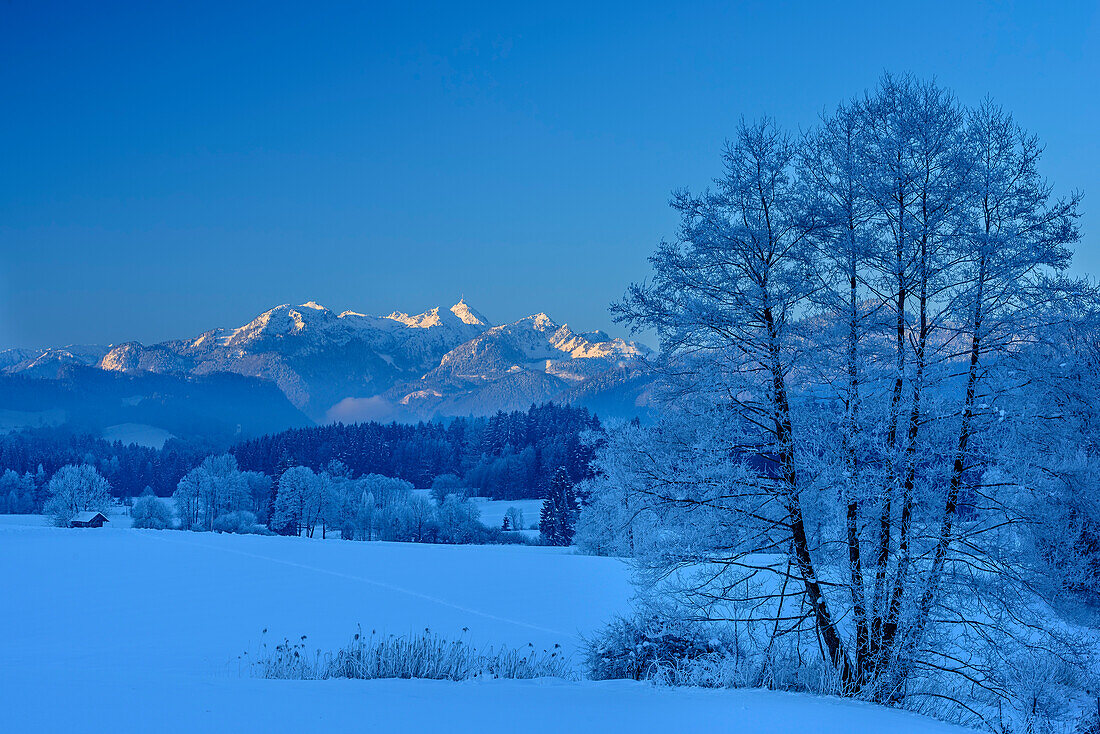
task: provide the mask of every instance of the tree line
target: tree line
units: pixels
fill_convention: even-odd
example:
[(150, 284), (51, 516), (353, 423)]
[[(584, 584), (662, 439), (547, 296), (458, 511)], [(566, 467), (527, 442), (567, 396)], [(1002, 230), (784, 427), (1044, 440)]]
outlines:
[(364, 423), (317, 426), (268, 435), (239, 444), (230, 450), (243, 468), (276, 477), (292, 466), (305, 466), (317, 471), (334, 461), (341, 462), (353, 476), (373, 474), (401, 479), (418, 488), (430, 488), (435, 480), (444, 475), (457, 477), (460, 484), (478, 495), (502, 500), (546, 497), (556, 471), (563, 466), (574, 483), (587, 477), (594, 444), (582, 438), (589, 432), (601, 432), (601, 421), (586, 409), (547, 404), (509, 413), (499, 412), (487, 418), (457, 418), (445, 423), (392, 424)]
[(149, 491), (161, 498), (172, 495), (185, 475), (209, 457), (228, 451), (243, 469), (275, 478), (294, 465), (322, 470), (333, 461), (340, 461), (353, 476), (373, 474), (402, 479), (416, 487), (428, 489), (439, 476), (457, 477), (457, 483), (479, 495), (501, 499), (537, 498), (546, 496), (554, 473), (563, 466), (574, 483), (586, 477), (593, 448), (581, 438), (588, 431), (602, 431), (600, 420), (586, 410), (549, 404), (483, 418), (458, 418), (448, 423), (434, 422), (413, 425), (366, 423), (318, 426), (263, 436), (226, 448), (172, 438), (160, 449), (109, 441), (61, 427), (27, 429), (0, 435), (0, 509), (12, 512), (40, 512), (44, 504), (46, 480), (66, 465), (91, 465), (108, 481), (113, 496), (132, 499)]

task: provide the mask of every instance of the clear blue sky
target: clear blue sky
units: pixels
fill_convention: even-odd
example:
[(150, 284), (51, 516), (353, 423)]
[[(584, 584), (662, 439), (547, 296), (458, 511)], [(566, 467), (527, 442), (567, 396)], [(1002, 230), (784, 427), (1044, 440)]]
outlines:
[(333, 308), (382, 313), (449, 305), (461, 296), (497, 322), (541, 310), (580, 329), (611, 329), (605, 306), (648, 270), (645, 258), (676, 223), (666, 204), (673, 187), (703, 187), (718, 171), (719, 150), (741, 116), (773, 115), (790, 127), (810, 125), (821, 109), (869, 88), (884, 70), (937, 77), (967, 102), (990, 94), (1047, 143), (1045, 172), (1062, 192), (1077, 187), (1087, 194), (1079, 269), (1099, 274), (1100, 180), (1100, 3), (848, 3), (842, 11), (825, 2), (611, 4), (494, 2), (415, 7), (410, 3), (71, 2), (0, 0), (0, 346), (160, 340), (242, 323), (272, 305), (314, 299)]

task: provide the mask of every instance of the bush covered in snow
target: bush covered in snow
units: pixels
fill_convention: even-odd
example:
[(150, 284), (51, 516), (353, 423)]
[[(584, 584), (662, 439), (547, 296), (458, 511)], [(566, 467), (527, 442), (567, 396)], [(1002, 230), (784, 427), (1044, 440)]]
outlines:
[(146, 495), (136, 499), (131, 510), (132, 526), (136, 528), (157, 529), (166, 529), (173, 526), (173, 512), (168, 503), (158, 497), (150, 495)]
[(684, 622), (661, 620), (655, 617), (641, 617), (633, 618), (617, 617), (597, 634), (585, 640), (585, 659), (588, 676), (595, 680), (621, 679), (644, 680), (653, 679), (659, 670), (707, 655), (724, 652), (727, 646), (719, 639), (707, 634), (701, 627)]
[(257, 523), (257, 519), (254, 513), (247, 511), (235, 511), (220, 515), (213, 521), (213, 532), (241, 534), (257, 534), (272, 535), (273, 533), (264, 526)]
[(615, 619), (596, 635), (585, 640), (584, 652), (587, 676), (595, 680), (618, 679), (648, 680), (664, 685), (712, 688), (760, 688), (839, 695), (843, 692), (842, 681), (831, 668), (812, 657), (799, 657), (797, 650), (787, 643), (761, 645), (733, 634), (723, 625), (661, 618), (653, 615)]

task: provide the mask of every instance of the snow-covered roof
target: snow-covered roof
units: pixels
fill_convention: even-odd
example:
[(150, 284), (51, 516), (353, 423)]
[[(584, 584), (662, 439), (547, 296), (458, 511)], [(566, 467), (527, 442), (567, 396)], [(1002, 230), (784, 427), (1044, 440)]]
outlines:
[(79, 513), (71, 519), (75, 522), (89, 522), (98, 516), (103, 516), (105, 521), (109, 521), (103, 513), (92, 511), (85, 511)]

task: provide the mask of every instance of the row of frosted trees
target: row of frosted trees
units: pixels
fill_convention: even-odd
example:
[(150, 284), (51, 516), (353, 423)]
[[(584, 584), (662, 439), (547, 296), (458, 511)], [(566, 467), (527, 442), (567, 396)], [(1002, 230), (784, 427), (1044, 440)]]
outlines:
[[(170, 504), (148, 492), (134, 502), (131, 512), (134, 527), (216, 532), (303, 535), (312, 538), (319, 529), (322, 539), (335, 529), (343, 539), (445, 543), (522, 542), (522, 537), (481, 525), (479, 509), (468, 498), (468, 489), (456, 486), (433, 491), (432, 497), (416, 491), (408, 481), (373, 474), (355, 478), (340, 462), (333, 462), (320, 472), (299, 465), (285, 470), (274, 482), (264, 474), (240, 470), (232, 454), (209, 457), (181, 479)], [(89, 509), (107, 512), (111, 503), (110, 483), (90, 464), (64, 466), (45, 484), (45, 512), (63, 527), (77, 513)], [(576, 518), (576, 504), (572, 481), (563, 467), (556, 476), (542, 524), (550, 544), (569, 545)], [(0, 479), (24, 483), (25, 479), (11, 471)], [(508, 518), (514, 522), (521, 516), (515, 511)]]
[(227, 454), (206, 459), (201, 465), (184, 476), (173, 496), (178, 527), (191, 530), (233, 532), (274, 532), (312, 537), (319, 531), (322, 539), (336, 529), (344, 539), (375, 540), (404, 540), (418, 542), (472, 542), (479, 528), (476, 509), (462, 496), (445, 497), (438, 505), (415, 491), (408, 481), (376, 475), (353, 478), (343, 464), (333, 461), (321, 472), (302, 466), (289, 467), (273, 480), (263, 473), (239, 470), (235, 457)]

